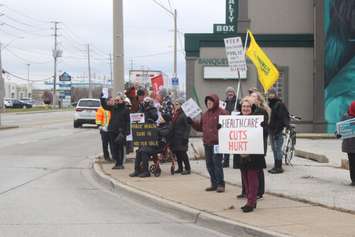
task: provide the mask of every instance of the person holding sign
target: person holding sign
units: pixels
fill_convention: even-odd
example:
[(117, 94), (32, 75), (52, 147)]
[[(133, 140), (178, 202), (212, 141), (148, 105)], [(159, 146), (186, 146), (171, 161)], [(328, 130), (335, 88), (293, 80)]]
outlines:
[[(185, 103), (185, 99), (181, 97), (175, 100), (173, 117), (172, 120), (172, 125), (171, 142), (170, 146), (172, 151), (175, 155), (177, 159), (178, 168), (174, 173), (180, 173), (183, 175), (188, 175), (191, 173), (191, 169), (188, 156), (187, 154), (189, 138), (191, 129), (191, 125), (188, 123), (187, 118), (185, 114), (181, 108), (181, 105)], [(183, 162), (185, 166), (185, 170), (183, 170)]]
[(207, 110), (201, 117), (200, 121), (194, 121), (190, 118), (187, 119), (192, 125), (194, 129), (198, 131), (203, 132), (203, 141), (204, 145), (206, 162), (206, 166), (210, 176), (211, 186), (205, 189), (205, 191), (211, 191), (224, 192), (225, 188), (224, 175), (222, 162), (223, 158), (221, 154), (216, 153), (214, 147), (219, 144), (218, 137), (218, 129), (220, 128), (219, 121), (219, 115), (228, 115), (228, 112), (224, 110), (219, 107), (219, 97), (214, 94), (206, 97), (205, 100), (205, 105), (207, 106)]
[[(253, 211), (256, 207), (258, 190), (259, 188), (259, 179), (258, 177), (261, 171), (266, 167), (265, 154), (239, 154), (240, 163), (240, 167), (242, 176), (243, 186), (244, 187), (247, 199), (247, 203), (241, 209), (245, 212), (249, 212)], [(241, 102), (241, 115), (256, 115), (257, 106), (253, 103), (253, 99), (250, 97), (245, 97)], [(262, 122), (262, 126), (267, 123), (267, 119), (264, 115), (264, 122)]]
[(113, 101), (111, 105), (107, 104), (107, 100), (101, 96), (100, 100), (103, 108), (111, 112), (111, 118), (108, 126), (108, 130), (110, 138), (110, 142), (111, 146), (110, 146), (112, 157), (115, 161), (115, 166), (111, 169), (124, 169), (123, 162), (125, 145), (126, 141), (126, 136), (130, 134), (130, 116), (129, 111), (126, 106), (124, 102), (125, 97), (123, 93), (119, 92)]
[[(165, 117), (164, 114), (161, 118), (160, 116), (159, 126), (157, 127), (158, 133), (157, 145), (151, 145), (139, 147), (139, 148), (136, 153), (135, 168), (134, 172), (128, 175), (131, 177), (142, 177), (140, 178), (150, 177), (149, 166), (149, 158), (154, 155), (156, 155), (162, 152), (166, 145), (168, 144), (171, 132), (171, 123), (165, 121), (171, 117)], [(142, 167), (141, 169), (141, 165), (142, 163)], [(148, 124), (150, 123), (145, 123)]]
[[(350, 185), (355, 187), (355, 137), (350, 137), (352, 138), (347, 138), (343, 140), (342, 145), (342, 152), (344, 152), (348, 154), (349, 164), (349, 169), (351, 181), (352, 181)], [(347, 114), (343, 115), (342, 121), (343, 121), (355, 118), (355, 101), (353, 101), (350, 105)], [(341, 134), (337, 134), (337, 138), (341, 138)], [(351, 126), (355, 126), (354, 124)]]

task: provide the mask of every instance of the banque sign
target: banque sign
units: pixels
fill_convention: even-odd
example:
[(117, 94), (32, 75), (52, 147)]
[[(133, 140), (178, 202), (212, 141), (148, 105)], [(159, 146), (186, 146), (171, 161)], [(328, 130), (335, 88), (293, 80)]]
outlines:
[(231, 33), (236, 33), (237, 31), (238, 10), (238, 1), (240, 0), (226, 0), (226, 23), (224, 24), (214, 24), (214, 33), (218, 34)]

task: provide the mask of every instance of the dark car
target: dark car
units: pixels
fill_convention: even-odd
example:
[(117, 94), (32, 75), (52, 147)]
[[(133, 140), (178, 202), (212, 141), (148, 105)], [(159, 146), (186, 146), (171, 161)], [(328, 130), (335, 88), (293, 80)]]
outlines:
[(29, 103), (21, 100), (14, 99), (12, 102), (12, 107), (10, 108), (32, 108), (32, 104)]

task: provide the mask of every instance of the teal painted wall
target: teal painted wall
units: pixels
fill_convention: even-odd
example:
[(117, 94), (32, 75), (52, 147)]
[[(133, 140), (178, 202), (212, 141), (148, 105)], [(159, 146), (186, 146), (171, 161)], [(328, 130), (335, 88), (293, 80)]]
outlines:
[(325, 51), (325, 118), (327, 122), (327, 131), (331, 133), (335, 131), (335, 125), (341, 118), (346, 111), (350, 103), (355, 100), (355, 0), (324, 0), (324, 29), (326, 34)]

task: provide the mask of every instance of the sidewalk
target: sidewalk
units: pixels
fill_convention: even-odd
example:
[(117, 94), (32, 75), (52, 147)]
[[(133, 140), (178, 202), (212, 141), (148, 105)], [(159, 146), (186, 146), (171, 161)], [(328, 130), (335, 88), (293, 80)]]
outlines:
[[(162, 164), (162, 177), (138, 178), (131, 178), (127, 176), (133, 169), (133, 163), (126, 163), (126, 170), (111, 170), (112, 164), (102, 164), (103, 172), (117, 181), (130, 187), (158, 197), (164, 200), (169, 200), (182, 205), (223, 218), (228, 221), (257, 228), (268, 232), (272, 232), (290, 236), (348, 236), (355, 236), (355, 188), (349, 186), (349, 175), (347, 170), (338, 169), (328, 164), (321, 164), (295, 157), (294, 167), (285, 167), (285, 173), (278, 175), (271, 175), (265, 172), (266, 194), (262, 200), (258, 201), (258, 207), (254, 212), (246, 214), (238, 208), (244, 204), (245, 200), (239, 200), (235, 197), (241, 192), (240, 185), (240, 172), (231, 168), (225, 168), (226, 192), (222, 194), (206, 192), (204, 190), (209, 184), (204, 160), (191, 161), (194, 173), (188, 176), (170, 175), (170, 164)], [(266, 157), (269, 169), (272, 163), (272, 156), (270, 151)], [(313, 147), (305, 141), (302, 148)], [(298, 143), (299, 149), (302, 143)]]

